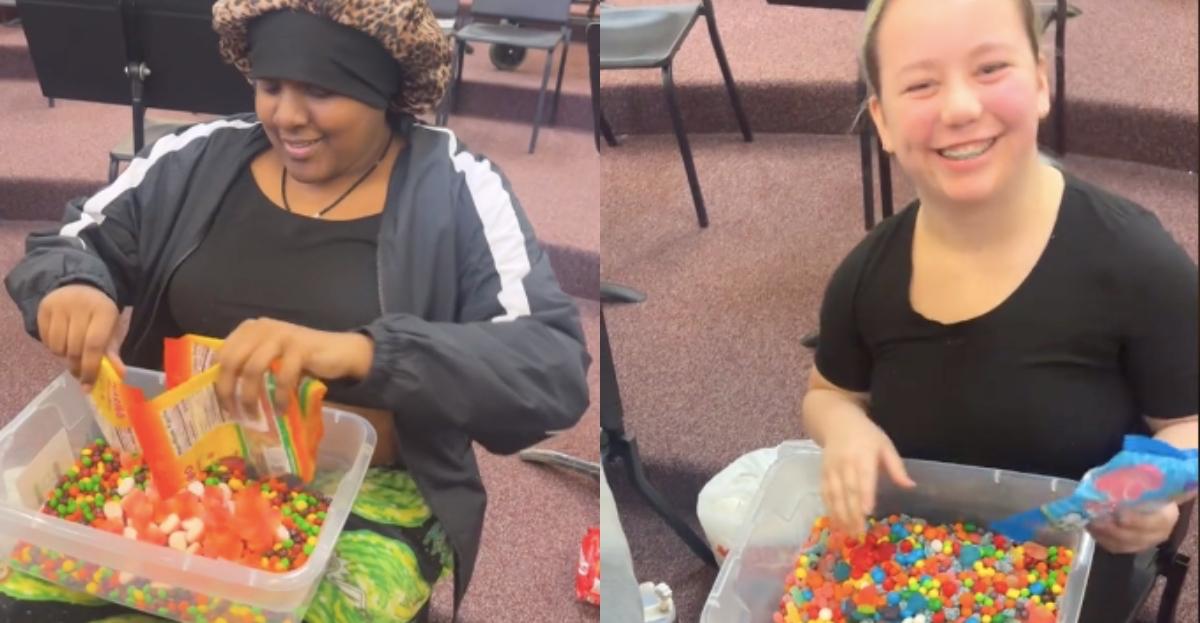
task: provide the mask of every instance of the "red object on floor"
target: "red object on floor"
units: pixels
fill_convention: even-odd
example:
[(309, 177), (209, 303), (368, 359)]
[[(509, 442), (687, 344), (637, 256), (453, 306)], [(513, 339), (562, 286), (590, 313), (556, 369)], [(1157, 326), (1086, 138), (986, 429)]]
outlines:
[(598, 527), (590, 527), (583, 539), (581, 544), (575, 586), (576, 597), (581, 601), (599, 606), (600, 602), (600, 580), (599, 557), (600, 535)]

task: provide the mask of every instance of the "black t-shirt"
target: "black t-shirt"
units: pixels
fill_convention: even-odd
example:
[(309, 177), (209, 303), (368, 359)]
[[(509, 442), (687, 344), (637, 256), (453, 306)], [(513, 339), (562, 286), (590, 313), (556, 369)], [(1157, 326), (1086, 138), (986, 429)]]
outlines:
[[(167, 288), (167, 303), (178, 332), (224, 338), (245, 320), (266, 317), (325, 331), (349, 331), (363, 326), (380, 317), (380, 309), (376, 254), (380, 215), (345, 221), (320, 220), (290, 213), (273, 204), (260, 190), (248, 168), (239, 175), (225, 197), (209, 232), (195, 251), (180, 265)], [(336, 401), (337, 387), (331, 384), (328, 397)]]
[(1060, 209), (1049, 244), (1025, 281), (999, 306), (976, 318), (948, 325), (928, 320), (912, 309), (909, 292), (914, 224), (919, 206), (915, 204), (877, 226), (847, 257), (831, 279), (822, 308), (816, 367), (830, 382), (844, 389), (871, 393), (870, 417), (890, 436), (902, 456), (1075, 478), (1118, 453), (1124, 434), (1148, 432), (1143, 417), (1170, 419), (1197, 414), (1198, 268), (1149, 211), (1068, 175)]

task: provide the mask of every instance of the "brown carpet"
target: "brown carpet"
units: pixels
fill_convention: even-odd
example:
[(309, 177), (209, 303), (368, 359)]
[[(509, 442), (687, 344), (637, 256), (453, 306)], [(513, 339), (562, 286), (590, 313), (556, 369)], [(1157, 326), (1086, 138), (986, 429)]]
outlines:
[[(676, 146), (671, 136), (636, 136), (602, 156), (605, 184), (602, 210), (604, 255), (602, 278), (646, 291), (647, 302), (606, 311), (629, 428), (637, 434), (650, 478), (677, 507), (694, 518), (696, 493), (718, 470), (745, 452), (803, 436), (797, 413), (813, 360), (799, 339), (814, 326), (824, 286), (833, 268), (863, 235), (857, 143), (850, 138), (760, 134), (752, 145), (733, 135), (695, 136), (693, 145), (712, 224), (705, 232), (697, 228)], [(613, 484), (641, 579), (667, 582), (675, 592), (682, 621), (696, 621), (716, 573), (704, 568), (618, 477)], [(1181, 244), (1195, 256), (1197, 244), (1197, 178), (1192, 174), (1121, 162), (1071, 156), (1068, 168), (1154, 210)], [(1194, 558), (1179, 621), (1196, 620), (1195, 576), (1195, 529), (1186, 547)], [(899, 178), (898, 206), (912, 195)]]

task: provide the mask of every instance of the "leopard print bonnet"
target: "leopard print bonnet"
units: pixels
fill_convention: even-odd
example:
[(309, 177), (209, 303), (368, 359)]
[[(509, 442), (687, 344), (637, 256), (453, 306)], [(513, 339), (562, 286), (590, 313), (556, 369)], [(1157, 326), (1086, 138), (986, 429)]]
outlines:
[(403, 72), (401, 90), (389, 107), (392, 111), (415, 115), (430, 109), (440, 102), (446, 90), (451, 73), (451, 48), (426, 0), (217, 0), (213, 7), (213, 26), (219, 38), (219, 50), (222, 58), (248, 77), (251, 69), (248, 57), (247, 32), (248, 24), (255, 18), (275, 10), (292, 10), (318, 15), (367, 34), (379, 41), (398, 62)]

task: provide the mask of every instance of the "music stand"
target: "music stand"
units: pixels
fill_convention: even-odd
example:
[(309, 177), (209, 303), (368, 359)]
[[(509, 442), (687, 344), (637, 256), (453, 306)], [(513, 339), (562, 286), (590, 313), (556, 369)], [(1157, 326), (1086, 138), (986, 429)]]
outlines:
[(146, 107), (220, 115), (253, 111), (253, 90), (239, 71), (219, 59), (217, 37), (211, 26), (213, 0), (16, 0), (39, 83), (45, 97), (127, 105), (132, 107), (134, 152), (143, 148)]

